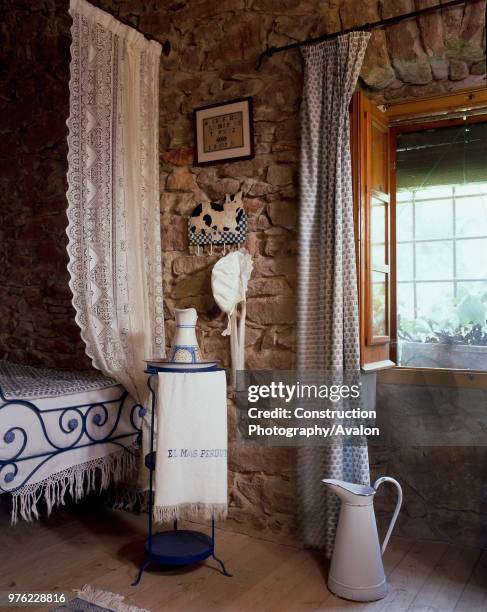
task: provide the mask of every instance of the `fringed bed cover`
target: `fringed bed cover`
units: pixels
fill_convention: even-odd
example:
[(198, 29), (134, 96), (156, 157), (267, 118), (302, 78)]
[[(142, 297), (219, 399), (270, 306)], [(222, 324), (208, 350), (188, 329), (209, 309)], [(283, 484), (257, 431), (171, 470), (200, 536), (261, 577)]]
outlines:
[(65, 502), (66, 493), (76, 502), (95, 489), (99, 491), (106, 489), (111, 482), (127, 482), (134, 478), (137, 463), (136, 450), (141, 417), (145, 410), (133, 401), (122, 387), (98, 372), (72, 372), (19, 365), (6, 361), (0, 361), (0, 492), (12, 493), (12, 524), (20, 518), (30, 520), (39, 518), (39, 502), (44, 501), (48, 515), (54, 507)]

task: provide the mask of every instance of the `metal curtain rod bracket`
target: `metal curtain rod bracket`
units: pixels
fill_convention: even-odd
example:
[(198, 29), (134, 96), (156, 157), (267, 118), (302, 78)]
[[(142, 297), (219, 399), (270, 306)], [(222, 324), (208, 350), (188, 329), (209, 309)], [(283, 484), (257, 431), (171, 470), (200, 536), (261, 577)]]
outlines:
[(153, 36), (145, 32), (140, 29), (135, 25), (128, 20), (115, 15), (114, 17), (123, 24), (135, 30), (139, 33), (142, 34), (147, 41), (153, 41), (161, 43)]
[(162, 45), (159, 40), (155, 37), (143, 31), (139, 27), (128, 20), (107, 10), (105, 7), (99, 6), (101, 2), (92, 2), (95, 6), (104, 12), (110, 15), (115, 19), (124, 25), (129, 27), (144, 36), (147, 41), (153, 41), (158, 42)]
[(291, 43), (279, 47), (266, 45), (266, 49), (260, 54), (256, 67), (259, 70), (265, 57), (273, 57), (274, 54), (308, 45), (311, 45), (337, 38), (340, 36), (357, 31), (367, 31), (395, 24), (405, 20), (414, 18), (440, 10), (447, 9), (458, 5), (474, 3), (481, 0), (450, 0), (442, 4), (438, 4), (413, 11), (374, 22), (369, 22), (359, 25), (355, 25), (349, 28), (339, 31), (313, 38), (309, 38), (303, 41)]

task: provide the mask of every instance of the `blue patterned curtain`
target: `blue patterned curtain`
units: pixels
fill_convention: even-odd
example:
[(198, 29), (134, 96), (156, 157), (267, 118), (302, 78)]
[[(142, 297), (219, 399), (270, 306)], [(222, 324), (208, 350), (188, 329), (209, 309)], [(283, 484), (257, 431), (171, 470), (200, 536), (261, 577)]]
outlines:
[[(305, 374), (314, 371), (343, 373), (347, 371), (358, 373), (360, 368), (359, 323), (354, 233), (351, 164), (349, 137), (349, 104), (356, 85), (370, 33), (356, 32), (316, 45), (304, 47), (302, 52), (305, 66), (303, 99), (301, 111), (301, 160), (300, 243), (298, 301), (298, 369)], [(329, 446), (300, 449), (298, 455), (298, 488), (301, 507), (299, 513), (304, 541), (307, 545), (322, 549), (329, 557), (333, 549), (339, 507), (337, 498), (328, 492), (321, 480), (326, 477), (364, 483), (370, 482), (367, 447), (335, 444)]]

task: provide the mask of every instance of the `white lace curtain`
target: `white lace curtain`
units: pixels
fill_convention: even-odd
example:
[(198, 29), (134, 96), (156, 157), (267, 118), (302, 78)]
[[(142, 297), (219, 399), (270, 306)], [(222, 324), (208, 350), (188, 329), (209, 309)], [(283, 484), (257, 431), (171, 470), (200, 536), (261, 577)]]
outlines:
[(71, 61), (68, 172), (68, 245), (70, 281), (77, 321), (89, 356), (94, 366), (120, 383), (140, 402), (145, 402), (146, 390), (143, 359), (164, 355), (164, 340), (159, 199), (158, 137), (158, 94), (160, 46), (156, 41), (149, 42), (139, 33), (84, 0), (71, 0), (72, 32)]

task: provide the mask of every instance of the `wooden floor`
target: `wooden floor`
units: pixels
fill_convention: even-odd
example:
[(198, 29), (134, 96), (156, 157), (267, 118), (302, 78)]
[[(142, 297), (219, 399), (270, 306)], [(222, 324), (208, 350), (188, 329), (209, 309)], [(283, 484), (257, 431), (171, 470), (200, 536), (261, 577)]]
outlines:
[(145, 574), (139, 586), (133, 589), (130, 585), (143, 558), (141, 550), (145, 534), (145, 518), (117, 511), (64, 511), (57, 512), (47, 520), (10, 527), (6, 513), (0, 513), (0, 590), (70, 590), (88, 584), (93, 587), (125, 595), (133, 605), (154, 611), (283, 611), (348, 610), (438, 612), (487, 610), (487, 553), (440, 543), (393, 538), (385, 555), (385, 564), (390, 588), (388, 596), (381, 601), (369, 604), (357, 604), (336, 598), (326, 590), (327, 564), (310, 552), (223, 530), (217, 532), (217, 552), (234, 576), (230, 579), (220, 574), (214, 561), (210, 560), (190, 570), (170, 574), (152, 571)]

